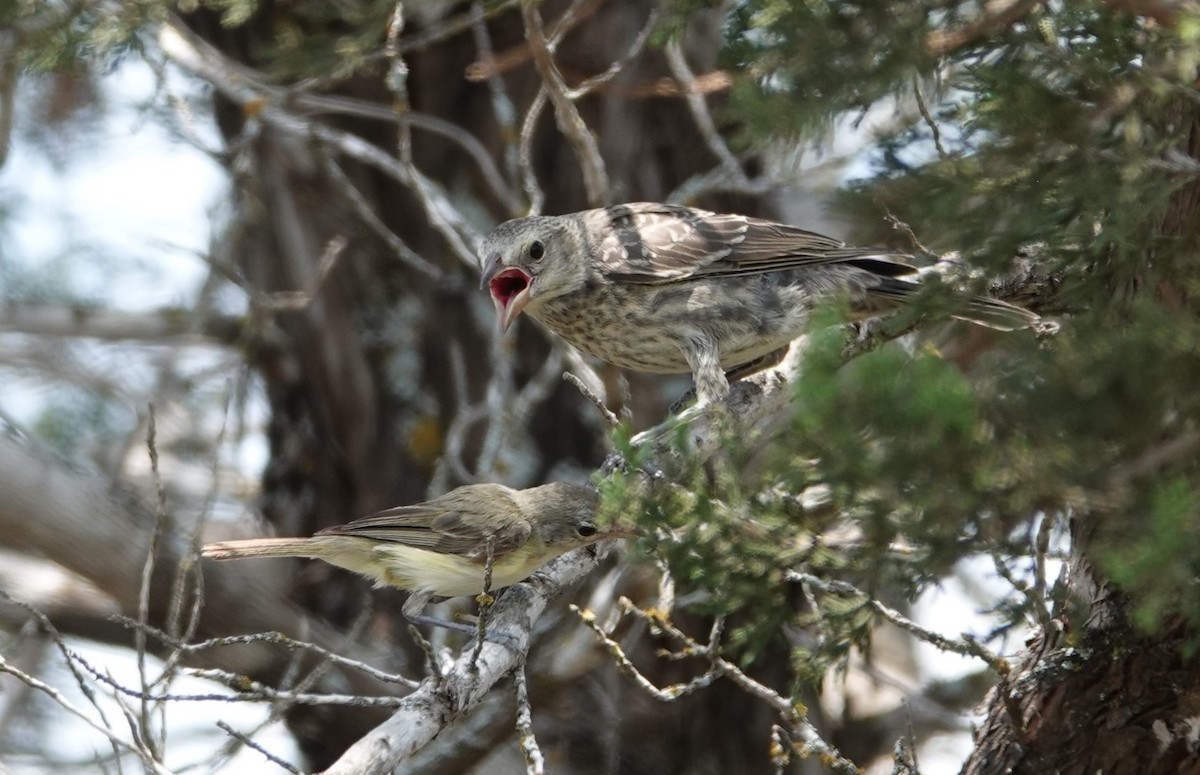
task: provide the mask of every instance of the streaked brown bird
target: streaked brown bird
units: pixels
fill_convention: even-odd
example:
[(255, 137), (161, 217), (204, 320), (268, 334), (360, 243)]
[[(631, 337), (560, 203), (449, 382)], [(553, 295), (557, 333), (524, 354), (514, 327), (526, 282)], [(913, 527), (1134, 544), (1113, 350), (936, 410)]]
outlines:
[[(849, 247), (834, 239), (793, 226), (740, 215), (718, 214), (688, 207), (653, 203), (631, 203), (558, 216), (530, 216), (499, 224), (481, 245), (482, 287), (488, 287), (504, 330), (525, 311), (583, 352), (626, 369), (658, 373), (692, 373), (701, 404), (719, 400), (729, 392), (729, 378), (741, 377), (781, 357), (789, 342), (804, 333), (814, 306), (825, 297), (844, 297), (858, 318), (880, 314), (912, 297), (919, 289), (909, 257), (881, 249)], [(974, 297), (954, 316), (1004, 331), (1027, 327), (1040, 320), (1034, 313), (997, 300)]]
[(482, 594), (490, 540), (493, 559), (492, 587), (498, 589), (524, 580), (547, 562), (566, 552), (604, 539), (628, 534), (617, 528), (601, 531), (595, 521), (600, 496), (592, 487), (565, 483), (553, 483), (517, 491), (499, 484), (469, 484), (422, 503), (391, 508), (344, 525), (325, 528), (310, 538), (265, 538), (212, 543), (202, 547), (201, 556), (219, 560), (276, 557), (312, 557), (371, 578), (380, 586), (387, 585), (411, 591), (402, 611), (409, 620), (416, 619), (432, 598)]

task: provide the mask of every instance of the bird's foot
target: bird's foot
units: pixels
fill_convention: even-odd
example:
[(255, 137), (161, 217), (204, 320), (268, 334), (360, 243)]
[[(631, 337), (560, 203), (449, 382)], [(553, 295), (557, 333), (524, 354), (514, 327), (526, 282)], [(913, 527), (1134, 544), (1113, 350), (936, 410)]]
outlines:
[[(465, 618), (472, 620), (460, 622), (446, 620), (423, 615), (407, 617), (409, 624), (436, 627), (464, 634), (476, 638), (479, 634), (478, 617), (470, 616)], [(483, 634), (484, 641), (499, 644), (517, 653), (521, 653), (519, 638), (510, 634), (485, 628)]]

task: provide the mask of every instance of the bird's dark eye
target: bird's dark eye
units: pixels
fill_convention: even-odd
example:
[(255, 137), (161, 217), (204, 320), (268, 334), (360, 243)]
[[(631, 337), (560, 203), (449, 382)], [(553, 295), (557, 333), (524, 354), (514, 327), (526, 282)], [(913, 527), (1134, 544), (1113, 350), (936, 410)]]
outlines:
[(540, 260), (544, 254), (544, 246), (542, 242), (534, 240), (529, 247), (529, 255), (532, 260)]
[(582, 537), (587, 538), (594, 536), (597, 531), (596, 527), (593, 525), (584, 523), (578, 526), (577, 531), (578, 535)]

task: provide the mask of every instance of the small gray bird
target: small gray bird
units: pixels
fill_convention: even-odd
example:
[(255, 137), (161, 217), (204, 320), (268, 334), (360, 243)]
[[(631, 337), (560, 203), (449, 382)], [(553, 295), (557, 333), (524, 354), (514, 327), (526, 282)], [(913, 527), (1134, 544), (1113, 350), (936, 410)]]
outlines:
[[(844, 297), (859, 318), (880, 314), (914, 295), (920, 285), (904, 278), (918, 271), (905, 257), (877, 248), (854, 248), (820, 234), (767, 220), (657, 203), (631, 203), (558, 216), (531, 216), (498, 225), (482, 244), (482, 286), (489, 289), (504, 331), (524, 310), (583, 352), (629, 370), (659, 373), (692, 373), (701, 404), (723, 399), (729, 391), (729, 378), (740, 378), (781, 358), (789, 342), (803, 334), (814, 306), (823, 297)], [(1031, 312), (997, 300), (975, 297), (955, 317), (1006, 331), (1031, 326), (1040, 319)]]
[(423, 503), (392, 508), (346, 524), (327, 528), (308, 538), (263, 538), (210, 543), (200, 550), (203, 557), (220, 560), (275, 557), (312, 557), (368, 577), (380, 585), (393, 586), (413, 592), (403, 606), (403, 614), (413, 621), (431, 599), (483, 593), (489, 537), (492, 543), (492, 586), (497, 589), (519, 582), (562, 553), (608, 538), (631, 534), (616, 527), (600, 531), (595, 522), (600, 497), (595, 489), (582, 485), (555, 483), (519, 490), (488, 483), (463, 486)]

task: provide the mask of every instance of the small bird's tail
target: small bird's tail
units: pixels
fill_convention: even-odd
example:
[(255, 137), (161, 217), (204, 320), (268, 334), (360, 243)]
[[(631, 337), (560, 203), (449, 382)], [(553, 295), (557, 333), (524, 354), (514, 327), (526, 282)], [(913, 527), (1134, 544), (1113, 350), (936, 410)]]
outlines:
[[(1000, 300), (986, 297), (973, 297), (964, 306), (951, 314), (953, 318), (1000, 331), (1012, 331), (1037, 327), (1043, 321), (1039, 315), (1023, 308)], [(870, 295), (898, 301), (909, 301), (921, 288), (920, 284), (913, 282), (892, 278), (882, 278), (879, 284), (869, 290)]]
[(268, 557), (316, 557), (320, 554), (311, 539), (301, 538), (261, 538), (218, 542), (205, 545), (201, 550), (201, 556), (212, 559), (221, 560)]

